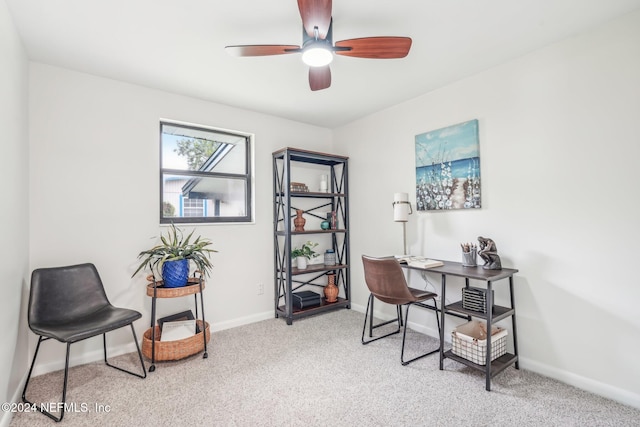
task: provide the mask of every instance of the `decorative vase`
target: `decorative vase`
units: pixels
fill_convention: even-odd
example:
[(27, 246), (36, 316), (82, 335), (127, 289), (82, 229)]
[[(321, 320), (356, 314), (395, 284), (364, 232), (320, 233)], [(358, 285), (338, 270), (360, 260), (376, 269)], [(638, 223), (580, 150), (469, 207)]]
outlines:
[(307, 267), (307, 258), (303, 256), (301, 256), (296, 258), (297, 268), (300, 269), (306, 269)]
[(321, 229), (324, 230), (328, 230), (330, 227), (330, 222), (326, 220), (325, 220), (321, 222)]
[(333, 249), (327, 249), (324, 255), (324, 264), (327, 265), (336, 265), (336, 255)]
[(164, 262), (162, 266), (162, 275), (165, 287), (172, 288), (182, 287), (186, 285), (188, 279), (189, 269), (189, 262), (186, 258), (181, 260), (171, 261)]
[(335, 283), (335, 274), (327, 274), (328, 282), (324, 289), (324, 293), (326, 301), (330, 303), (336, 302), (338, 297), (339, 289)]
[(304, 231), (304, 226), (306, 222), (306, 219), (302, 216), (304, 212), (303, 210), (296, 210), (296, 215), (297, 215), (294, 220), (294, 224), (295, 228), (294, 231), (299, 232)]
[(328, 192), (328, 188), (327, 175), (321, 175), (320, 186), (320, 192), (324, 192), (324, 193)]

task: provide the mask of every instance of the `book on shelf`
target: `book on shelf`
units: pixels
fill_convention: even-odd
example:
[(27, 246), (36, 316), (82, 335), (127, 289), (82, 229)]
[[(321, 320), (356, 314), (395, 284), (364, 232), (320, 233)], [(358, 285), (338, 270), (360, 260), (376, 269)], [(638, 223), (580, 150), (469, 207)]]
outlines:
[(291, 182), (290, 185), (290, 191), (297, 192), (309, 192), (308, 186), (306, 184), (298, 182)]
[(407, 265), (411, 267), (427, 269), (442, 266), (445, 264), (439, 260), (430, 259), (422, 256), (400, 255), (395, 256), (399, 263)]
[(196, 321), (192, 319), (192, 320), (175, 321), (165, 322), (163, 323), (160, 341), (166, 342), (167, 341), (173, 341), (183, 339), (195, 335), (196, 331)]

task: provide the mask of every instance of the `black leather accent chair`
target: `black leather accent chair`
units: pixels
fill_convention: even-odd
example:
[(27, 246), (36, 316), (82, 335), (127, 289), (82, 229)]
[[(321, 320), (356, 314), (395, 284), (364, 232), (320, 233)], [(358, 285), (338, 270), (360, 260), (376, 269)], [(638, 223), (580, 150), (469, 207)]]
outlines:
[[(404, 356), (406, 329), (410, 307), (414, 305), (425, 308), (434, 310), (439, 332), (440, 325), (435, 298), (437, 294), (412, 288), (407, 285), (403, 271), (398, 261), (393, 257), (385, 257), (379, 258), (363, 255), (362, 259), (364, 267), (365, 282), (370, 291), (363, 328), (361, 343), (365, 344), (399, 333), (402, 326), (404, 325), (401, 355), (401, 365), (406, 365), (414, 361), (439, 351), (440, 346), (433, 350), (405, 361)], [(373, 325), (374, 298), (386, 303), (395, 305), (397, 314), (396, 318)], [(397, 329), (384, 335), (373, 338), (374, 329), (397, 321)], [(369, 323), (369, 339), (365, 341), (365, 331)], [(402, 306), (406, 306), (406, 312), (404, 320), (402, 318)], [(433, 306), (424, 303), (433, 300)]]
[[(33, 359), (22, 394), (23, 402), (33, 405), (26, 397), (26, 393), (41, 343), (51, 338), (66, 344), (66, 358), (60, 416), (55, 416), (38, 405), (34, 405), (44, 414), (57, 422), (61, 421), (64, 415), (69, 365), (70, 348), (71, 344), (99, 335), (103, 335), (104, 359), (106, 365), (141, 378), (146, 378), (146, 371), (133, 325), (133, 322), (141, 317), (141, 313), (130, 309), (114, 307), (107, 298), (104, 287), (97, 270), (93, 264), (88, 263), (77, 265), (37, 269), (32, 272), (30, 294), (28, 306), (28, 323), (30, 328), (39, 338)], [(107, 358), (106, 333), (126, 326), (131, 327), (142, 369), (142, 374), (137, 373), (109, 364)]]

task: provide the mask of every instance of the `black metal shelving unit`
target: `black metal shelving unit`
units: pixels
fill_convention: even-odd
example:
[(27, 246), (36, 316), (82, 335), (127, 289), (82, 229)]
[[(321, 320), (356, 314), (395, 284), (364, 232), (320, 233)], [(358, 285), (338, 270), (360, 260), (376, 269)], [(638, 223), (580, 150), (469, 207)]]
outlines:
[[(290, 326), (295, 319), (342, 308), (350, 309), (349, 224), (348, 193), (348, 157), (310, 151), (287, 147), (273, 153), (273, 180), (274, 202), (273, 220), (274, 248), (274, 300), (275, 316), (284, 318)], [(296, 235), (330, 235), (332, 247), (336, 255), (336, 265), (311, 265), (302, 270), (294, 267), (291, 260), (292, 237)], [(326, 169), (329, 181), (328, 192), (304, 192), (291, 190), (291, 163), (318, 165)], [(323, 297), (320, 306), (303, 309), (298, 309), (292, 305), (291, 293), (305, 286), (325, 287), (327, 274), (335, 274), (335, 283), (340, 289), (338, 302), (328, 303)], [(340, 227), (335, 229), (313, 229), (302, 231), (294, 231), (292, 224), (297, 208), (294, 204), (297, 199), (315, 202), (312, 207), (302, 209), (307, 217), (314, 217), (321, 220), (327, 219), (320, 214), (323, 210), (335, 211)]]

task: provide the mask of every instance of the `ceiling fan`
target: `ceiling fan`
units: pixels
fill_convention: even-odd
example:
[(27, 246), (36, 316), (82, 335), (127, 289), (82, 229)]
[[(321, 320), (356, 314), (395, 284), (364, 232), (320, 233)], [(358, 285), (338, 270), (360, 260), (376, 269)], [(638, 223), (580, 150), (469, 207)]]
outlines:
[(231, 54), (238, 56), (264, 56), (297, 53), (302, 53), (302, 61), (309, 66), (309, 82), (312, 92), (328, 88), (331, 83), (331, 73), (329, 65), (333, 58), (333, 54), (362, 58), (383, 59), (403, 58), (408, 54), (412, 41), (409, 37), (372, 37), (358, 38), (338, 41), (333, 45), (332, 34), (332, 0), (297, 0), (303, 26), (303, 46), (289, 45), (244, 45), (226, 46), (226, 50)]

